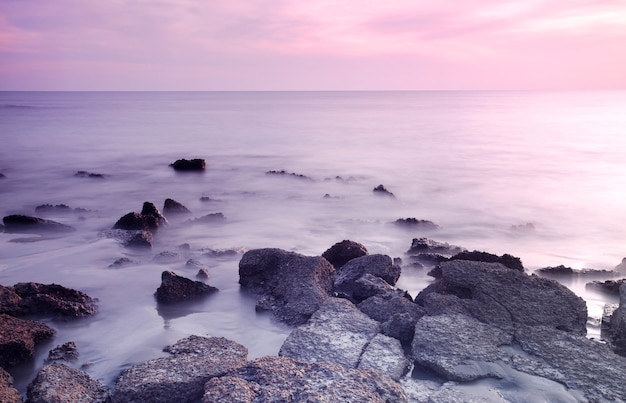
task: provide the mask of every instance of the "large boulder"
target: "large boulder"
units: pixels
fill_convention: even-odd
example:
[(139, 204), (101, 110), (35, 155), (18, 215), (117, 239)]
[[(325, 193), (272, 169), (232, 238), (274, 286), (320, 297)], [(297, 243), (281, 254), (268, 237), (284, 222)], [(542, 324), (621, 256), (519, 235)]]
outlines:
[(13, 290), (20, 298), (19, 307), (15, 314), (24, 315), (51, 315), (59, 317), (68, 318), (82, 317), (94, 314), (97, 310), (96, 300), (92, 298), (88, 295), (80, 291), (64, 287), (57, 284), (43, 284), (30, 282), (28, 283), (18, 283), (13, 286)]
[(378, 371), (353, 369), (348, 369), (337, 364), (325, 362), (307, 363), (284, 357), (264, 357), (253, 361), (235, 370), (229, 371), (226, 376), (213, 378), (205, 384), (205, 392), (202, 403), (223, 402), (253, 403), (276, 402), (339, 402), (398, 403), (407, 402), (407, 398), (400, 385)]
[(11, 215), (3, 217), (4, 229), (4, 233), (23, 233), (49, 235), (49, 234), (74, 232), (75, 228), (55, 221), (24, 215)]
[(152, 202), (144, 202), (141, 213), (131, 212), (123, 216), (114, 224), (113, 229), (118, 229), (136, 231), (155, 231), (161, 226), (168, 223), (167, 220)]
[(124, 370), (118, 378), (111, 396), (111, 403), (146, 402), (158, 403), (181, 402), (191, 402), (199, 400), (204, 392), (204, 384), (211, 378), (224, 375), (230, 370), (237, 368), (245, 364), (248, 351), (244, 346), (224, 338), (210, 337), (190, 336), (164, 349), (170, 356), (151, 360)]
[(271, 248), (246, 251), (239, 262), (239, 282), (243, 288), (259, 293), (261, 297), (257, 303), (257, 309), (270, 310), (279, 320), (292, 325), (297, 325), (306, 322), (311, 316), (331, 294), (333, 287), (334, 267), (325, 259), (321, 257), (308, 257), (297, 253)]
[(96, 403), (107, 403), (109, 400), (109, 393), (107, 387), (99, 381), (95, 380), (81, 370), (75, 369), (63, 364), (50, 364), (43, 367), (38, 373), (35, 379), (28, 385), (27, 394), (29, 403), (50, 403), (73, 402)]
[(200, 298), (208, 295), (219, 290), (215, 287), (210, 286), (200, 281), (196, 281), (177, 275), (173, 272), (169, 271), (162, 271), (162, 282), (155, 292), (155, 296), (158, 302), (167, 304)]
[(334, 284), (334, 289), (337, 294), (350, 300), (357, 303), (376, 294), (389, 292), (393, 289), (391, 286), (395, 285), (400, 276), (401, 270), (400, 266), (396, 265), (388, 255), (376, 254), (374, 255), (366, 255), (350, 260), (339, 269)]
[(586, 334), (587, 310), (585, 301), (570, 290), (556, 281), (522, 273), (516, 270), (512, 270), (498, 263), (489, 263), (457, 260), (440, 264), (442, 276), (440, 280), (430, 285), (416, 296), (416, 302), (424, 307), (428, 314), (442, 314), (441, 304), (443, 303), (446, 311), (464, 313), (486, 323), (494, 324), (504, 328), (510, 328), (519, 323), (530, 325), (543, 325), (582, 335)]
[(23, 403), (22, 395), (14, 388), (13, 383), (13, 378), (7, 371), (0, 367), (0, 402), (7, 403)]
[(363, 256), (368, 255), (368, 252), (364, 245), (350, 240), (344, 240), (335, 244), (325, 251), (321, 256), (325, 258), (336, 268), (338, 268), (342, 266), (350, 260)]
[(36, 345), (48, 340), (55, 334), (54, 330), (43, 323), (30, 320), (16, 318), (5, 314), (0, 314), (0, 366), (15, 365), (22, 363), (32, 358)]

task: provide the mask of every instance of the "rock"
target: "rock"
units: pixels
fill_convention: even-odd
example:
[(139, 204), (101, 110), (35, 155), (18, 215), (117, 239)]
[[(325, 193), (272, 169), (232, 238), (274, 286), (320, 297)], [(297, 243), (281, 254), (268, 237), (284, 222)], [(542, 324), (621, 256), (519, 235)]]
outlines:
[(328, 260), (336, 269), (342, 266), (348, 261), (358, 257), (368, 255), (368, 252), (364, 245), (350, 240), (344, 240), (335, 244), (325, 251), (321, 256)]
[(306, 362), (318, 362), (323, 361), (336, 363), (348, 368), (357, 368), (363, 351), (374, 337), (380, 332), (379, 324), (361, 312), (350, 302), (344, 299), (336, 298), (329, 298), (324, 303), (311, 317), (307, 323), (293, 330), (280, 348), (279, 355)]
[(155, 295), (157, 302), (166, 304), (201, 298), (219, 290), (200, 281), (194, 281), (177, 275), (173, 272), (169, 271), (164, 271), (162, 274), (162, 283), (157, 289)]
[(13, 387), (13, 378), (7, 371), (0, 367), (0, 402), (7, 403), (24, 403), (20, 393)]
[(123, 257), (116, 260), (110, 265), (109, 264), (108, 268), (117, 269), (132, 265), (137, 263), (131, 259), (126, 257)]
[(390, 197), (395, 199), (395, 195), (384, 187), (382, 184), (380, 184), (373, 189), (374, 194)]
[(3, 217), (4, 229), (4, 233), (18, 233), (41, 234), (68, 233), (74, 232), (75, 228), (55, 221), (23, 215), (11, 215)]
[(196, 276), (196, 278), (202, 281), (208, 280), (210, 278), (210, 274), (206, 268), (200, 268), (197, 273)]
[(65, 214), (70, 213), (74, 210), (68, 206), (64, 204), (50, 205), (52, 204), (44, 204), (36, 207), (35, 212), (39, 214)]
[(535, 272), (540, 275), (561, 277), (559, 276), (573, 276), (575, 273), (571, 267), (567, 267), (563, 265), (551, 267), (546, 267), (538, 269)]
[(483, 322), (496, 325), (503, 328), (509, 328), (519, 323), (531, 325), (544, 325), (582, 335), (586, 334), (587, 310), (585, 301), (567, 288), (553, 280), (542, 278), (534, 275), (530, 276), (516, 270), (512, 270), (498, 263), (490, 263), (455, 260), (441, 264), (442, 276), (440, 280), (430, 285), (416, 296), (416, 302), (425, 307), (428, 314), (440, 313), (437, 299), (432, 298), (433, 294), (452, 295), (445, 302), (445, 306), (453, 312), (462, 312)]
[(366, 299), (376, 295), (380, 295), (390, 293), (394, 291), (393, 287), (383, 279), (369, 273), (365, 273), (365, 274), (353, 281), (348, 283), (342, 283), (341, 286), (335, 288), (337, 296), (349, 299), (352, 303), (358, 303)]
[(190, 214), (191, 212), (189, 209), (180, 203), (172, 199), (169, 198), (164, 201), (163, 213), (167, 216)]
[(206, 167), (205, 159), (193, 159), (189, 160), (185, 159), (180, 159), (169, 165), (175, 170), (178, 171), (204, 171)]
[(19, 295), (21, 299), (19, 303), (20, 308), (18, 312), (21, 315), (53, 315), (58, 317), (71, 318), (82, 317), (95, 314), (97, 310), (96, 300), (84, 293), (80, 291), (68, 288), (55, 284), (44, 284), (29, 282), (31, 283), (18, 283), (13, 286), (15, 293)]
[(386, 294), (373, 296), (365, 300), (357, 305), (358, 309), (373, 319), (381, 323), (381, 327), (383, 334), (397, 339), (404, 344), (409, 344), (413, 338), (414, 330), (417, 320), (425, 314), (425, 310), (407, 297), (396, 292), (392, 292)]
[(241, 248), (236, 249), (207, 249), (205, 255), (214, 258), (232, 258), (236, 257), (241, 254), (245, 253), (245, 249)]
[(619, 291), (622, 284), (626, 284), (626, 279), (621, 279), (617, 280), (594, 281), (587, 283), (585, 287), (588, 289), (596, 290), (607, 293), (615, 295), (619, 295), (620, 291)]
[(153, 258), (153, 262), (161, 264), (170, 264), (179, 262), (183, 260), (183, 256), (180, 254), (176, 252), (168, 251), (163, 251), (158, 254)]
[(305, 363), (285, 357), (262, 357), (234, 370), (228, 372), (226, 376), (213, 378), (206, 385), (202, 403), (227, 402), (262, 403), (267, 402), (341, 402), (398, 403), (407, 402), (407, 397), (399, 384), (377, 371), (369, 370), (349, 369), (336, 364), (327, 362)]
[[(376, 287), (373, 277), (377, 277), (385, 281), (388, 285), (393, 286), (399, 278), (402, 269), (398, 265), (394, 265), (392, 260), (389, 256), (378, 254), (373, 255), (368, 255), (353, 259), (344, 264), (337, 272), (337, 276), (334, 283), (334, 289), (336, 293), (357, 302), (359, 302), (375, 294), (370, 291), (377, 289), (383, 292), (389, 291), (391, 287), (387, 288), (380, 284)], [(366, 277), (366, 274), (372, 275)]]
[(609, 329), (606, 335), (614, 351), (622, 356), (626, 356), (626, 284), (622, 284), (619, 289), (620, 300), (618, 307), (611, 316)]
[(436, 254), (441, 255), (446, 257), (450, 257), (464, 251), (464, 249), (458, 246), (451, 245), (447, 243), (435, 241), (427, 238), (414, 238), (411, 245), (410, 249), (406, 252), (408, 255), (431, 254)]
[(51, 363), (57, 361), (67, 361), (69, 362), (77, 360), (79, 355), (77, 348), (74, 342), (71, 341), (60, 345), (49, 351), (48, 357), (46, 358), (45, 363)]
[(226, 220), (226, 217), (220, 212), (216, 213), (211, 213), (198, 218), (187, 220), (186, 223), (189, 224), (193, 225), (200, 224), (207, 224), (223, 222)]
[(144, 402), (158, 403), (181, 402), (191, 402), (199, 400), (204, 392), (204, 384), (211, 378), (224, 375), (230, 370), (237, 368), (245, 364), (248, 351), (244, 346), (224, 338), (210, 337), (190, 336), (164, 349), (170, 356), (159, 358), (142, 363), (123, 371), (117, 380), (111, 396), (111, 403)]
[(499, 263), (506, 267), (522, 272), (524, 272), (524, 268), (520, 258), (507, 254), (500, 256), (494, 254), (473, 250), (475, 251), (463, 251), (451, 257), (450, 260), (462, 260), (495, 263)]
[(21, 314), (21, 306), (20, 308), (21, 297), (16, 293), (12, 287), (6, 287), (0, 284), (0, 314), (6, 314), (14, 316)]
[(167, 220), (154, 204), (146, 201), (142, 206), (142, 210), (140, 214), (143, 216), (148, 216), (155, 217), (157, 221), (159, 226), (161, 225), (168, 224)]
[(20, 319), (4, 314), (0, 314), (0, 366), (4, 367), (16, 365), (24, 362), (32, 358), (34, 351), (36, 345), (51, 338), (56, 333), (53, 329), (42, 323), (24, 319)]
[(100, 382), (91, 378), (85, 372), (67, 366), (63, 364), (50, 364), (44, 366), (38, 373), (36, 378), (28, 385), (27, 394), (29, 403), (50, 403), (73, 402), (98, 403), (105, 403), (109, 401), (109, 394), (106, 386)]
[(393, 223), (401, 227), (413, 229), (426, 230), (436, 230), (440, 228), (438, 225), (429, 220), (417, 219), (413, 217), (409, 218), (402, 218), (398, 219)]
[(131, 230), (140, 231), (147, 231), (154, 230), (158, 229), (159, 224), (157, 218), (151, 215), (145, 216), (139, 213), (135, 212), (131, 212), (123, 216), (116, 222), (112, 228), (115, 229)]
[(0, 179), (6, 179), (6, 175), (2, 173), (0, 173)]
[(308, 257), (294, 252), (290, 252), (278, 249), (269, 248), (251, 250), (244, 253), (239, 264), (240, 285), (245, 289), (263, 294), (257, 303), (257, 309), (270, 309), (277, 319), (291, 325), (297, 325), (306, 322), (330, 295), (333, 288), (334, 267), (325, 259), (321, 257)]
[(94, 173), (86, 171), (84, 171), (80, 170), (82, 171), (78, 171), (73, 175), (76, 177), (94, 178), (97, 179), (104, 179), (105, 177), (105, 175), (98, 173)]
[(622, 261), (616, 266), (614, 267), (615, 271), (624, 273), (625, 271), (626, 273), (626, 257), (622, 259)]
[(570, 267), (560, 265), (553, 267), (547, 267), (541, 268), (536, 270), (535, 273), (539, 275), (551, 278), (557, 278), (555, 279), (566, 277), (570, 278), (575, 277), (612, 277), (618, 274), (612, 270), (603, 270), (586, 268), (578, 270), (575, 270)]
[(404, 351), (401, 345), (397, 339), (386, 336), (382, 334), (377, 334), (369, 343), (366, 347), (361, 356), (357, 369), (371, 369), (379, 371), (396, 381), (407, 374), (411, 365), (410, 361), (405, 358)]
[(266, 175), (270, 175), (285, 176), (292, 177), (297, 179), (301, 179), (311, 181), (313, 179), (305, 175), (293, 173), (288, 172), (284, 170), (276, 171), (278, 170), (271, 170), (266, 172)]
[(141, 249), (152, 249), (153, 236), (150, 231), (143, 230), (137, 232), (129, 239), (123, 245), (128, 248)]

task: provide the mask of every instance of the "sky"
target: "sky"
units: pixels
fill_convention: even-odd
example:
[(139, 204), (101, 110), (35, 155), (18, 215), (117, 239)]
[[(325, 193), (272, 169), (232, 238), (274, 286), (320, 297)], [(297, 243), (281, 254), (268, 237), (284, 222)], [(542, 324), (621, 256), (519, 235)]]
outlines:
[(0, 90), (545, 90), (626, 89), (626, 0), (183, 0), (0, 0)]

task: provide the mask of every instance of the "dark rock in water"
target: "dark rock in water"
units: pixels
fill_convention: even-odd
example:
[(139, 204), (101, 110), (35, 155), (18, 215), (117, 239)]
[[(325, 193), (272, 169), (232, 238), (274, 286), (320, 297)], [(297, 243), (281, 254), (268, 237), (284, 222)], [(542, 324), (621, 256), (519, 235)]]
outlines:
[(492, 263), (499, 263), (507, 267), (524, 273), (524, 268), (520, 258), (507, 254), (500, 256), (485, 252), (473, 250), (475, 251), (463, 251), (451, 257), (450, 260), (462, 260), (483, 262)]
[(22, 215), (10, 215), (3, 218), (4, 228), (4, 232), (9, 233), (24, 233), (39, 234), (62, 233), (67, 233), (76, 231), (73, 227), (50, 220), (34, 217)]
[(43, 323), (30, 320), (16, 318), (5, 314), (0, 314), (0, 366), (4, 367), (16, 365), (31, 359), (34, 353), (35, 345), (39, 344), (51, 338), (56, 333), (53, 329)]
[(358, 309), (373, 319), (381, 323), (382, 333), (386, 335), (397, 339), (404, 344), (408, 344), (412, 341), (416, 322), (426, 313), (422, 307), (414, 303), (409, 296), (403, 295), (398, 291), (385, 294), (373, 296), (365, 300), (357, 305)]
[(626, 284), (621, 284), (619, 290), (620, 300), (619, 305), (610, 318), (610, 325), (606, 335), (603, 334), (609, 342), (615, 352), (620, 355), (626, 356)]
[(22, 299), (15, 291), (12, 287), (6, 287), (0, 284), (0, 314), (6, 314), (14, 316), (19, 315), (21, 311), (20, 303)]
[(223, 222), (226, 220), (225, 216), (220, 212), (216, 213), (211, 213), (195, 219), (193, 219), (186, 221), (186, 223), (194, 225), (199, 224), (207, 224)]
[(266, 172), (266, 175), (270, 175), (287, 176), (295, 178), (300, 179), (311, 181), (313, 179), (305, 175), (295, 173), (291, 173), (284, 170), (276, 171), (278, 170), (271, 170)]
[(30, 282), (14, 284), (13, 289), (20, 298), (18, 314), (23, 315), (53, 315), (57, 317), (69, 318), (82, 317), (94, 314), (97, 310), (96, 301), (86, 294), (80, 291), (68, 288), (55, 284), (44, 284)]
[(412, 262), (411, 264), (420, 268), (428, 267), (428, 268), (437, 266), (439, 263), (450, 260), (450, 258), (439, 254), (433, 253), (422, 253), (413, 255), (408, 259)]
[(389, 256), (378, 254), (373, 255), (367, 255), (350, 260), (339, 269), (334, 284), (334, 288), (335, 292), (355, 302), (359, 302), (377, 293), (371, 291), (377, 288), (383, 293), (391, 290), (391, 287), (385, 288), (384, 284), (374, 287), (375, 281), (372, 277), (364, 278), (366, 274), (379, 278), (385, 281), (388, 285), (394, 286), (400, 276), (401, 269), (398, 265), (394, 265), (392, 260)]
[(207, 196), (202, 196), (201, 198), (200, 196), (200, 201), (202, 202), (206, 202), (217, 201)]
[(368, 252), (365, 246), (356, 242), (348, 240), (344, 240), (335, 244), (325, 251), (321, 256), (325, 258), (336, 268), (343, 266), (348, 261), (358, 257), (368, 255)]
[(111, 264), (107, 268), (117, 269), (125, 267), (131, 265), (135, 264), (136, 262), (131, 259), (126, 257), (123, 257), (116, 260)]
[(623, 273), (626, 273), (626, 257), (624, 258), (623, 258), (622, 262), (616, 266), (614, 267), (615, 271)]
[(175, 170), (178, 171), (204, 171), (206, 167), (205, 159), (193, 159), (189, 160), (185, 159), (180, 159), (169, 165)]
[(439, 226), (431, 221), (427, 220), (413, 218), (402, 218), (398, 219), (393, 223), (399, 226), (407, 228), (425, 230), (436, 230), (440, 228)]
[(155, 295), (158, 302), (168, 304), (199, 298), (214, 292), (218, 291), (218, 289), (199, 281), (194, 281), (177, 275), (173, 272), (169, 271), (164, 271), (162, 274), (162, 282)]
[(166, 215), (173, 215), (190, 214), (191, 212), (189, 209), (180, 203), (172, 199), (169, 198), (164, 201), (163, 213)]
[(109, 400), (109, 393), (107, 387), (99, 381), (93, 379), (83, 371), (75, 369), (63, 364), (50, 364), (43, 367), (38, 373), (36, 378), (28, 385), (27, 394), (29, 403), (74, 402), (107, 403)]
[(105, 175), (98, 173), (93, 173), (85, 171), (77, 171), (74, 176), (77, 177), (82, 177), (100, 179), (104, 179)]
[(225, 376), (213, 378), (206, 383), (202, 403), (225, 402), (259, 403), (266, 402), (340, 402), (401, 403), (409, 401), (398, 383), (377, 371), (368, 370), (350, 369), (328, 362), (305, 363), (285, 357), (269, 357), (258, 358), (237, 369), (229, 371)]
[(273, 248), (248, 250), (242, 257), (239, 264), (239, 284), (245, 289), (262, 294), (257, 304), (257, 309), (270, 309), (277, 319), (292, 325), (297, 325), (306, 322), (309, 318), (331, 294), (333, 286), (334, 267), (325, 259), (320, 256), (316, 257), (309, 257), (296, 253)]
[(540, 275), (553, 276), (572, 276), (576, 273), (571, 267), (567, 267), (563, 265), (558, 266), (541, 268), (536, 270), (536, 273)]
[(200, 268), (202, 269), (198, 269), (198, 271), (196, 275), (196, 278), (201, 281), (209, 280), (210, 276), (208, 269), (204, 268)]
[(139, 213), (143, 216), (151, 216), (156, 218), (158, 222), (159, 225), (163, 225), (168, 223), (168, 221), (167, 220), (154, 204), (150, 202), (144, 202), (141, 213)]
[(157, 218), (151, 215), (145, 216), (139, 213), (135, 212), (131, 212), (123, 216), (114, 224), (113, 229), (134, 230), (145, 231), (156, 230), (159, 225)]
[(395, 195), (384, 187), (382, 184), (380, 184), (373, 189), (373, 192), (378, 195), (386, 196), (388, 197), (395, 198)]
[(449, 243), (435, 241), (427, 238), (413, 238), (410, 249), (405, 253), (413, 259), (419, 259), (424, 255), (429, 256), (431, 261), (433, 256), (439, 255), (445, 258), (449, 258), (465, 250), (461, 247), (448, 244)]
[(52, 214), (54, 213), (59, 214), (66, 213), (70, 213), (74, 210), (68, 206), (64, 204), (50, 205), (52, 204), (42, 204), (44, 205), (40, 205), (35, 208), (35, 212), (41, 214), (47, 214), (45, 213)]
[(79, 353), (75, 343), (71, 341), (58, 346), (53, 349), (49, 351), (48, 357), (46, 358), (45, 363), (50, 363), (58, 361), (67, 361), (69, 362), (78, 360)]
[(620, 287), (622, 284), (626, 284), (626, 279), (621, 279), (617, 280), (595, 281), (590, 282), (585, 285), (586, 289), (590, 289), (599, 291), (615, 295), (619, 295), (620, 291)]
[(535, 273), (542, 276), (551, 278), (578, 277), (596, 278), (607, 277), (612, 277), (619, 274), (618, 272), (612, 270), (594, 269), (586, 268), (578, 270), (575, 270), (570, 267), (567, 267), (563, 265), (552, 267), (546, 267), (535, 270)]
[(503, 328), (511, 328), (517, 324), (540, 325), (550, 326), (560, 330), (582, 335), (586, 334), (587, 310), (585, 301), (570, 290), (556, 281), (512, 270), (498, 263), (490, 263), (457, 260), (441, 263), (442, 278), (417, 294), (416, 302), (424, 307), (428, 314), (441, 314), (441, 300), (438, 296), (446, 296), (442, 303), (447, 311), (464, 313), (486, 323), (493, 324)]
[(205, 255), (214, 258), (232, 258), (236, 257), (241, 254), (245, 253), (245, 249), (241, 248), (235, 249), (207, 249)]
[(153, 236), (151, 232), (143, 230), (133, 234), (131, 238), (126, 241), (124, 245), (129, 248), (144, 249), (151, 249), (152, 247)]
[(0, 367), (0, 402), (7, 403), (24, 403), (21, 395), (13, 386), (14, 379), (7, 371)]
[(2, 173), (0, 173), (0, 179), (5, 179), (6, 177), (6, 175)]
[(170, 251), (163, 251), (154, 256), (153, 260), (155, 263), (164, 264), (170, 264), (182, 261), (184, 257), (180, 254), (176, 252)]
[(170, 356), (154, 359), (124, 370), (118, 378), (111, 396), (111, 403), (146, 402), (156, 403), (187, 402), (199, 401), (205, 391), (204, 386), (209, 379), (222, 376), (230, 370), (240, 367), (245, 364), (248, 351), (244, 346), (224, 338), (210, 337), (190, 336), (164, 349)]

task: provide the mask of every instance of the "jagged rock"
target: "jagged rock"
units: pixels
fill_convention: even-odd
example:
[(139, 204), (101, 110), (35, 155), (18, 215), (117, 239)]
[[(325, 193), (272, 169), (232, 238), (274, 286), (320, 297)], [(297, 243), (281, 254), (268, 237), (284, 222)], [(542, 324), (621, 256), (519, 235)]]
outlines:
[(38, 373), (32, 383), (28, 385), (27, 394), (29, 403), (50, 403), (73, 402), (98, 403), (105, 403), (109, 401), (109, 395), (107, 387), (99, 381), (93, 379), (83, 371), (72, 368), (62, 364), (50, 364), (44, 366)]
[(45, 361), (47, 363), (51, 363), (57, 361), (77, 361), (79, 354), (76, 345), (74, 342), (71, 341), (60, 345), (49, 351), (48, 356)]
[(164, 349), (170, 356), (159, 358), (142, 363), (123, 371), (117, 380), (111, 396), (111, 403), (145, 402), (158, 403), (181, 402), (193, 402), (201, 398), (204, 392), (204, 385), (209, 379), (226, 374), (229, 370), (237, 368), (245, 364), (248, 351), (244, 346), (224, 338), (210, 337), (190, 336)]
[(34, 212), (41, 214), (53, 214), (51, 213), (59, 214), (63, 214), (70, 213), (74, 210), (68, 206), (64, 204), (50, 205), (52, 204), (44, 204), (36, 207)]
[(55, 334), (54, 330), (48, 326), (42, 323), (29, 320), (16, 318), (5, 314), (0, 314), (0, 366), (15, 365), (19, 364), (28, 360), (33, 356), (35, 345), (47, 340)]
[(3, 217), (4, 229), (4, 233), (18, 233), (41, 234), (68, 233), (74, 232), (75, 228), (55, 221), (23, 215), (11, 215)]
[(207, 280), (210, 278), (210, 275), (207, 269), (205, 268), (200, 268), (197, 273), (196, 276), (196, 278), (202, 281)]
[(441, 255), (446, 257), (450, 257), (464, 251), (464, 249), (458, 246), (451, 245), (447, 243), (435, 241), (427, 238), (413, 238), (411, 246), (407, 252), (408, 255), (429, 254), (436, 254)]
[(114, 224), (113, 229), (119, 229), (141, 231), (145, 231), (156, 230), (159, 225), (157, 218), (151, 215), (145, 216), (139, 213), (135, 212), (131, 212), (123, 216)]
[(465, 313), (485, 323), (495, 324), (500, 327), (509, 328), (518, 323), (533, 325), (545, 325), (582, 335), (586, 334), (587, 310), (585, 301), (567, 288), (553, 280), (542, 278), (534, 275), (530, 276), (515, 270), (509, 269), (498, 263), (490, 263), (455, 260), (441, 263), (442, 277), (418, 294), (415, 301), (426, 308), (427, 314), (439, 314), (441, 310), (438, 303), (442, 300), (436, 295), (448, 295), (443, 304), (449, 312)]
[(325, 251), (321, 256), (325, 258), (336, 268), (338, 268), (342, 266), (350, 260), (363, 256), (368, 255), (368, 252), (365, 246), (356, 242), (348, 240), (344, 240), (335, 244)]
[(0, 402), (7, 403), (23, 403), (23, 400), (19, 392), (13, 386), (13, 378), (7, 371), (0, 367)]
[(202, 403), (223, 402), (261, 403), (268, 402), (341, 402), (400, 403), (407, 402), (407, 398), (400, 385), (378, 371), (349, 369), (336, 364), (327, 362), (305, 363), (285, 357), (264, 357), (253, 361), (235, 370), (229, 371), (226, 376), (213, 378), (206, 385)]
[(486, 252), (474, 250), (475, 251), (463, 251), (451, 257), (450, 260), (463, 260), (483, 262), (494, 263), (499, 263), (509, 268), (522, 272), (524, 272), (524, 268), (520, 258), (507, 254), (500, 256)]
[(386, 189), (384, 185), (380, 184), (373, 189), (374, 194), (385, 196), (392, 198), (395, 198), (395, 195), (393, 193)]
[(425, 314), (425, 310), (404, 295), (401, 295), (397, 292), (390, 293), (373, 296), (365, 300), (357, 305), (358, 309), (373, 319), (381, 323), (381, 327), (382, 333), (388, 336), (396, 338), (404, 344), (409, 344), (413, 338), (416, 321)]
[(121, 257), (123, 258), (116, 259), (112, 264), (108, 266), (108, 268), (117, 269), (125, 267), (136, 263), (132, 259), (125, 257)]
[(291, 173), (284, 170), (276, 171), (278, 170), (271, 170), (266, 172), (266, 175), (288, 176), (290, 177), (311, 181), (313, 179), (303, 174)]
[(293, 330), (280, 348), (279, 355), (293, 358), (301, 361), (310, 362), (326, 361), (336, 363), (349, 368), (357, 368), (361, 356), (365, 348), (379, 332), (380, 328), (378, 323), (361, 312), (348, 300), (337, 298), (329, 298), (324, 303), (311, 317), (307, 323)]
[(178, 171), (204, 171), (206, 167), (205, 159), (193, 159), (189, 160), (185, 159), (180, 159), (169, 165), (175, 170)]
[(168, 251), (163, 251), (154, 256), (153, 260), (155, 263), (164, 264), (170, 264), (182, 261), (184, 257), (180, 254), (176, 252)]
[(608, 293), (615, 295), (619, 295), (620, 291), (620, 287), (622, 284), (626, 284), (626, 279), (620, 279), (618, 280), (594, 281), (590, 282), (585, 285), (586, 289), (591, 289), (600, 291)]
[(306, 322), (309, 318), (331, 294), (333, 286), (334, 267), (325, 259), (321, 257), (309, 257), (296, 253), (277, 249), (270, 248), (252, 250), (245, 252), (239, 264), (239, 282), (243, 288), (263, 294), (257, 303), (257, 309), (268, 309), (280, 320), (292, 325), (297, 325)]
[(152, 249), (153, 234), (149, 231), (141, 230), (143, 231), (139, 231), (132, 235), (132, 237), (126, 241), (124, 245), (128, 248), (143, 249)]
[(172, 199), (169, 198), (164, 201), (163, 213), (167, 216), (190, 214), (192, 212), (182, 204)]
[(558, 266), (550, 267), (546, 267), (538, 269), (535, 272), (540, 275), (551, 276), (572, 276), (576, 273), (573, 268), (564, 266), (563, 264)]
[(398, 219), (393, 223), (399, 226), (412, 229), (429, 230), (436, 230), (440, 228), (437, 224), (429, 220), (417, 219), (413, 217), (408, 218), (402, 218)]
[(235, 249), (207, 249), (205, 255), (214, 258), (231, 258), (236, 257), (241, 254), (245, 253), (245, 249), (241, 248)]
[(17, 295), (22, 299), (19, 302), (19, 309), (15, 314), (24, 315), (40, 315), (42, 314), (68, 318), (73, 317), (81, 317), (94, 314), (97, 310), (96, 300), (84, 293), (80, 291), (64, 287), (57, 284), (44, 284), (30, 282), (14, 284), (13, 289)]
[[(349, 261), (338, 270), (334, 285), (335, 292), (353, 301), (359, 302), (375, 294), (372, 290), (377, 290), (381, 293), (388, 291), (391, 287), (385, 288), (384, 284), (380, 284), (376, 285), (376, 280), (371, 277), (377, 277), (385, 281), (388, 285), (393, 286), (397, 281), (401, 272), (401, 268), (393, 263), (392, 259), (388, 256), (379, 254), (362, 256)], [(366, 277), (366, 274), (372, 275)]]
[(147, 201), (143, 203), (142, 210), (140, 214), (143, 216), (150, 216), (155, 217), (159, 225), (163, 225), (168, 223), (168, 221), (153, 203)]
[(164, 271), (162, 274), (162, 282), (155, 292), (157, 302), (166, 304), (179, 302), (192, 299), (196, 299), (218, 291), (218, 289), (199, 281), (194, 281), (177, 275), (173, 272), (169, 271)]

